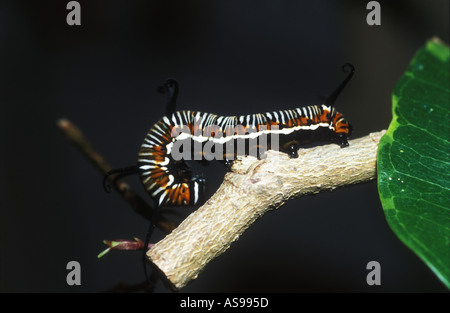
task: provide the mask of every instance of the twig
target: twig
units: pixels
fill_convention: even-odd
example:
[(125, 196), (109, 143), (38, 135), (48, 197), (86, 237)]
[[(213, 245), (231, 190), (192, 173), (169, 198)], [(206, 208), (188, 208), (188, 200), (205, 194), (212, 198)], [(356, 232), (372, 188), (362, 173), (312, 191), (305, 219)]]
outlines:
[[(57, 126), (61, 129), (69, 141), (87, 158), (102, 175), (104, 175), (111, 170), (111, 166), (106, 161), (93, 147), (83, 134), (79, 128), (67, 119), (59, 119), (57, 122)], [(119, 179), (114, 179), (114, 175), (111, 175), (110, 181), (122, 197), (130, 204), (134, 211), (150, 221), (151, 217), (152, 209), (140, 196), (133, 191), (127, 183)], [(160, 216), (156, 222), (156, 226), (163, 231), (169, 234), (176, 226), (175, 224), (161, 216)], [(102, 183), (100, 179), (99, 184)]]
[(350, 147), (341, 149), (334, 144), (299, 150), (299, 158), (289, 159), (287, 155), (274, 151), (267, 151), (267, 159), (259, 160), (252, 157), (244, 157), (241, 162), (234, 162), (231, 172), (226, 175), (224, 181), (217, 191), (204, 205), (189, 216), (170, 234), (151, 248), (147, 253), (148, 258), (163, 272), (175, 289), (179, 289), (195, 278), (208, 263), (228, 249), (231, 244), (256, 220), (270, 210), (278, 208), (290, 199), (309, 194), (313, 194), (371, 180), (376, 177), (376, 155), (379, 141), (385, 130), (361, 138), (350, 141)]
[(151, 248), (154, 244), (150, 243), (146, 246), (144, 241), (138, 238), (134, 238), (134, 242), (133, 240), (120, 239), (114, 240), (104, 240), (103, 243), (109, 248), (107, 248), (98, 255), (98, 258), (100, 258), (110, 251), (137, 251), (141, 250), (146, 251)]

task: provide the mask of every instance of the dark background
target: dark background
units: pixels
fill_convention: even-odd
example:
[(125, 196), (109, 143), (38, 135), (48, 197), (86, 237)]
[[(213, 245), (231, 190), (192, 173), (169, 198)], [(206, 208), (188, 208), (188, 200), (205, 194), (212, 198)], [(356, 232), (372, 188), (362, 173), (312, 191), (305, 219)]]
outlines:
[[(179, 108), (211, 112), (222, 115), (240, 115), (320, 103), (320, 97), (331, 93), (343, 78), (340, 66), (347, 61), (356, 65), (356, 75), (338, 100), (337, 107), (354, 127), (354, 138), (388, 127), (391, 117), (391, 91), (417, 49), (434, 35), (449, 42), (449, 2), (445, 0), (423, 1), (380, 1), (382, 26), (367, 26), (366, 1), (81, 1), (81, 26), (67, 26), (67, 1), (15, 1), (0, 1), (0, 290), (6, 292), (97, 292), (109, 289), (119, 282), (134, 284), (144, 280), (140, 252), (111, 253), (99, 260), (95, 257), (103, 248), (102, 239), (145, 237), (148, 223), (133, 212), (117, 193), (107, 194), (103, 191), (99, 174), (60, 133), (54, 121), (64, 116), (79, 126), (97, 149), (117, 168), (135, 164), (138, 149), (150, 127), (163, 116), (165, 98), (155, 90), (169, 76), (180, 82)], [(199, 277), (180, 292), (446, 292), (445, 288), (424, 263), (397, 239), (386, 222), (378, 196), (376, 183), (372, 182), (332, 192), (294, 200), (259, 220), (224, 254), (209, 264)], [(66, 283), (66, 265), (71, 259), (81, 263), (81, 286), (69, 287)], [(205, 168), (211, 195), (219, 185), (224, 173), (223, 165), (214, 164)], [(373, 259), (381, 264), (381, 286), (368, 286), (366, 264)], [(137, 177), (126, 180), (147, 199)], [(176, 210), (184, 217), (194, 209), (181, 208)], [(155, 291), (169, 292), (160, 282)], [(153, 239), (162, 238), (159, 232)]]

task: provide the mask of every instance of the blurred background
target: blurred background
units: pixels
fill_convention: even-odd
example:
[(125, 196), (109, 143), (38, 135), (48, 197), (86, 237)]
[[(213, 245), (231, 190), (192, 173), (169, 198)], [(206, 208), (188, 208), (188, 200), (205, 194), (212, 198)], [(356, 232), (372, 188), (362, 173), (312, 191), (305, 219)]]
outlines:
[[(145, 237), (149, 225), (116, 193), (108, 194), (103, 191), (101, 176), (56, 128), (56, 120), (63, 117), (78, 125), (96, 148), (116, 168), (135, 164), (138, 150), (147, 132), (165, 113), (165, 97), (155, 90), (169, 77), (176, 78), (180, 85), (178, 108), (210, 112), (222, 115), (241, 115), (322, 103), (320, 98), (331, 93), (345, 76), (339, 67), (348, 61), (356, 66), (356, 75), (337, 101), (338, 109), (354, 127), (353, 139), (388, 127), (391, 117), (391, 92), (397, 80), (403, 73), (417, 49), (434, 35), (449, 43), (449, 2), (445, 0), (421, 1), (381, 1), (381, 26), (368, 26), (366, 1), (127, 1), (81, 1), (81, 26), (67, 26), (67, 1), (11, 1), (0, 1), (0, 241), (0, 292), (102, 292), (120, 283), (135, 284), (144, 280), (140, 252), (112, 252), (99, 260), (96, 255), (104, 249), (103, 239)], [(224, 254), (210, 263), (200, 276), (180, 292), (443, 292), (447, 290), (422, 261), (397, 239), (387, 224), (378, 196), (376, 182), (369, 183), (294, 200), (260, 219)], [(213, 194), (226, 172), (221, 164), (212, 164), (204, 169), (208, 179), (208, 194)], [(73, 259), (81, 264), (81, 286), (68, 286), (66, 264)], [(368, 286), (366, 264), (374, 260), (381, 264), (381, 286)], [(169, 217), (180, 221), (196, 208), (178, 208)], [(126, 180), (150, 202), (136, 176)], [(156, 292), (171, 292), (160, 281)], [(164, 234), (157, 232), (152, 240), (159, 240)]]

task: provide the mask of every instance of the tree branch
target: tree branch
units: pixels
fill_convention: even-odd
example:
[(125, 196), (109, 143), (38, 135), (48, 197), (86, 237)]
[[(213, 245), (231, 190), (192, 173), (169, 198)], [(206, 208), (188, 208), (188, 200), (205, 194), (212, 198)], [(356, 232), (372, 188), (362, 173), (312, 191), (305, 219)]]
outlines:
[[(234, 162), (231, 173), (227, 173), (222, 184), (214, 195), (201, 207), (190, 215), (175, 229), (175, 224), (161, 217), (157, 222), (157, 227), (170, 234), (151, 248), (147, 253), (149, 260), (153, 262), (166, 277), (174, 289), (180, 289), (195, 278), (209, 262), (226, 251), (233, 242), (255, 221), (269, 211), (278, 208), (290, 199), (305, 195), (328, 191), (341, 187), (368, 181), (376, 178), (376, 158), (379, 141), (385, 130), (348, 142), (351, 146), (343, 149), (334, 144), (298, 150), (299, 158), (291, 159), (285, 154), (276, 151), (268, 150), (266, 159), (258, 160), (253, 157), (245, 157), (239, 162)], [(104, 176), (111, 168), (105, 160), (92, 146), (77, 127), (67, 119), (60, 119), (56, 123), (69, 140), (94, 166)], [(151, 207), (124, 182), (111, 176), (111, 182), (121, 196), (131, 205), (135, 212), (150, 220)]]
[(208, 263), (228, 249), (232, 242), (238, 239), (251, 224), (270, 210), (278, 208), (290, 199), (309, 194), (313, 194), (371, 180), (376, 177), (376, 159), (379, 140), (385, 132), (384, 130), (349, 142), (351, 146), (342, 149), (334, 144), (299, 150), (299, 158), (291, 159), (285, 154), (271, 150), (267, 152), (267, 158), (262, 160), (251, 157), (244, 157), (241, 162), (234, 162), (231, 172), (226, 174), (224, 181), (215, 194), (201, 207), (186, 218), (174, 231), (152, 247), (147, 253), (148, 258), (156, 265), (167, 278), (175, 289), (179, 289), (195, 278)]

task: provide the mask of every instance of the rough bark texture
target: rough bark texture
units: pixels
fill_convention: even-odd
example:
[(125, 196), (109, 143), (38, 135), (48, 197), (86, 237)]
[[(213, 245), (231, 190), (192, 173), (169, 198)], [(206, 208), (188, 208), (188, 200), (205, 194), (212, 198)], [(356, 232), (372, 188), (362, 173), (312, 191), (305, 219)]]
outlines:
[(313, 194), (371, 180), (376, 177), (376, 155), (379, 141), (385, 130), (351, 141), (348, 148), (341, 148), (334, 144), (299, 150), (299, 158), (291, 159), (285, 154), (274, 151), (267, 151), (267, 158), (260, 160), (250, 157), (244, 157), (240, 162), (234, 162), (231, 172), (226, 174), (224, 181), (215, 194), (201, 207), (185, 219), (174, 231), (152, 247), (147, 253), (148, 258), (157, 266), (172, 284), (174, 289), (180, 289), (196, 277), (209, 262), (221, 254), (256, 220), (270, 210), (278, 208), (290, 199), (309, 194)]

